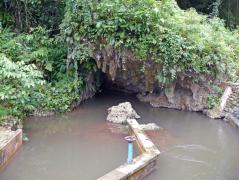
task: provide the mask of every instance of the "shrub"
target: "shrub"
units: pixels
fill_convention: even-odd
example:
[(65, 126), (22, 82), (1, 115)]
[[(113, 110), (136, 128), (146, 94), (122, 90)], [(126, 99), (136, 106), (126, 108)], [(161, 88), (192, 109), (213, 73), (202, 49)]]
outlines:
[(0, 83), (0, 104), (12, 110), (11, 114), (18, 116), (25, 115), (35, 110), (52, 111), (65, 111), (69, 109), (72, 102), (79, 99), (84, 82), (83, 76), (78, 75), (78, 68), (77, 71), (77, 80), (74, 72), (70, 67), (67, 72), (66, 50), (66, 46), (62, 43), (58, 37), (50, 38), (47, 31), (42, 28), (36, 28), (30, 33), (25, 33), (17, 34), (5, 29), (0, 32)]
[(59, 41), (59, 38), (50, 38), (47, 31), (43, 28), (39, 27), (35, 29), (32, 29), (31, 33), (22, 33), (18, 34), (5, 29), (0, 32), (0, 52), (4, 53), (7, 57), (11, 57), (12, 62), (23, 62), (28, 63), (35, 64), (39, 70), (43, 72), (44, 76), (47, 80), (52, 80), (57, 79), (58, 73), (62, 73), (66, 71), (66, 65), (65, 61), (66, 57), (66, 49), (65, 44)]
[(14, 63), (3, 54), (0, 54), (0, 104), (3, 104), (8, 107), (12, 109), (14, 113), (29, 111), (33, 110), (37, 105), (33, 99), (37, 99), (38, 93), (36, 89), (37, 85), (43, 85), (44, 83), (43, 77), (41, 72), (37, 70), (35, 65), (31, 64), (26, 64), (23, 62), (18, 62)]
[(72, 78), (66, 77), (68, 76), (63, 76), (62, 79), (54, 83), (48, 83), (47, 85), (43, 86), (40, 87), (39, 90), (43, 95), (41, 99), (40, 98), (41, 104), (41, 109), (44, 111), (53, 111), (62, 112), (66, 111), (70, 109), (73, 102), (78, 100), (80, 99), (81, 91), (83, 88), (83, 82), (84, 82), (81, 77), (76, 81)]

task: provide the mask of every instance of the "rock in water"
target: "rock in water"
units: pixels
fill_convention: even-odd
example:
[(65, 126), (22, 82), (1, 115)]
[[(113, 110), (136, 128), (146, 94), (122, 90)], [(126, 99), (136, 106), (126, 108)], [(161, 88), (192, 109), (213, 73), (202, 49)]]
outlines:
[(125, 103), (121, 103), (117, 106), (112, 106), (112, 107), (108, 109), (108, 112), (107, 121), (115, 123), (119, 123), (121, 124), (126, 123), (127, 119), (136, 119), (140, 118), (140, 117), (132, 107), (132, 105), (128, 102), (123, 102)]
[(157, 125), (158, 124), (153, 123), (149, 123), (147, 124), (142, 124), (140, 125), (143, 130), (146, 131), (150, 131), (162, 129), (162, 128)]

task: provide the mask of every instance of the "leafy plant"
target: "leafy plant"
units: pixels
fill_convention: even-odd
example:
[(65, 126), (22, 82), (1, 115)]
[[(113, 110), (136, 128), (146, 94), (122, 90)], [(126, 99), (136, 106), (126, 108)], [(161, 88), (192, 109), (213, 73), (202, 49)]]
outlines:
[(44, 76), (49, 80), (53, 80), (53, 79), (57, 78), (59, 72), (60, 73), (65, 72), (66, 68), (66, 61), (65, 63), (66, 55), (66, 48), (64, 43), (60, 42), (60, 38), (50, 38), (47, 31), (43, 28), (39, 28), (33, 29), (31, 33), (25, 33), (17, 34), (5, 29), (0, 32), (0, 52), (5, 53), (9, 57), (15, 62), (19, 62), (21, 61), (27, 63), (34, 63), (38, 68), (40, 70), (44, 72)]
[(208, 108), (211, 109), (212, 109), (218, 105), (219, 105), (220, 101), (220, 98), (218, 96), (210, 95), (208, 97), (208, 102), (207, 100), (208, 104)]
[(223, 88), (215, 84), (211, 84), (210, 86), (211, 92), (212, 93), (208, 95), (208, 97), (207, 101), (208, 107), (209, 109), (213, 109), (213, 108), (218, 106), (220, 102), (220, 98), (222, 97), (223, 92)]
[(0, 119), (1, 119), (9, 115), (11, 112), (10, 110), (4, 107), (0, 106)]
[[(62, 79), (57, 82), (53, 84), (48, 84), (45, 86), (41, 86), (39, 90), (43, 95), (41, 99), (41, 107), (40, 109), (47, 111), (52, 111), (63, 112), (69, 110), (73, 102), (79, 100), (81, 94), (81, 90), (83, 90), (83, 82), (82, 78), (79, 78), (76, 82), (73, 75), (72, 79), (66, 76), (63, 76)], [(76, 92), (76, 88), (77, 86), (77, 90)]]
[(6, 123), (6, 119), (12, 114), (11, 110), (5, 107), (1, 106), (0, 107), (0, 127), (5, 121)]
[(26, 64), (23, 62), (18, 62), (14, 63), (3, 54), (0, 54), (0, 103), (12, 109), (14, 113), (18, 114), (19, 112), (23, 112), (32, 110), (37, 106), (32, 99), (33, 97), (36, 101), (38, 95), (40, 95), (35, 88), (39, 85), (43, 85), (44, 83), (43, 77), (41, 72), (37, 70), (35, 65), (31, 64)]

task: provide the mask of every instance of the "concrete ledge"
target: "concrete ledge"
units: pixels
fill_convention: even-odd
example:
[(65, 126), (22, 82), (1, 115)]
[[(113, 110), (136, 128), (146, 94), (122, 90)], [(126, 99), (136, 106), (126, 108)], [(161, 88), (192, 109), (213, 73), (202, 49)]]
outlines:
[(229, 122), (232, 126), (239, 128), (239, 119), (229, 114), (227, 116), (226, 114), (225, 120)]
[(136, 140), (137, 146), (141, 154), (135, 158), (134, 159), (134, 163), (132, 164), (126, 164), (122, 165), (103, 176), (97, 179), (100, 180), (119, 180), (134, 179), (138, 179), (136, 180), (142, 179), (153, 171), (156, 165), (156, 162), (160, 154), (160, 152), (150, 139), (147, 136), (144, 132), (141, 127), (135, 119), (128, 119), (127, 122), (129, 126), (130, 132), (130, 134), (135, 136)]
[(22, 130), (20, 129), (18, 129), (0, 149), (0, 169), (4, 167), (8, 162), (21, 146), (22, 144)]

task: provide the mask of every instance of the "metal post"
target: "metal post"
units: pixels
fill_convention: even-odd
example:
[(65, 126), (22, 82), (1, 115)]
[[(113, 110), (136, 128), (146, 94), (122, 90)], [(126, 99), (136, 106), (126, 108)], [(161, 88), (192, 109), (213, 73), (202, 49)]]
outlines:
[(133, 142), (136, 140), (134, 136), (129, 136), (125, 137), (125, 139), (128, 143), (128, 155), (127, 162), (128, 164), (132, 164), (133, 162), (134, 151), (133, 146)]

